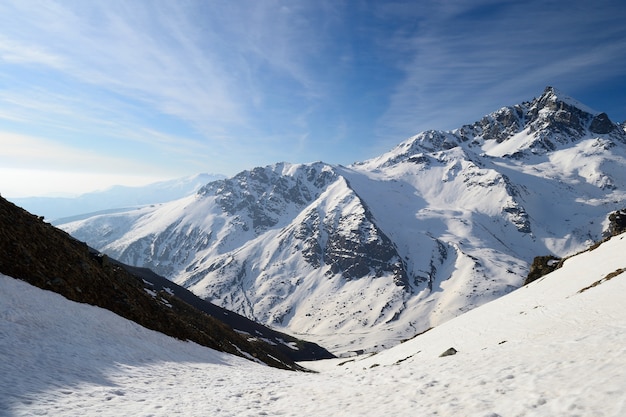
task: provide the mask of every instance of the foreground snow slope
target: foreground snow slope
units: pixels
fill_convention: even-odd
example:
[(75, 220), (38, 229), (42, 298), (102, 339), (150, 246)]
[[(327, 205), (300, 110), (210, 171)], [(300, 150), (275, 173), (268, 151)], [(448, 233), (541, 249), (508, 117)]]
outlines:
[[(452, 320), (391, 350), (337, 366), (338, 360), (306, 364), (322, 371), (317, 375), (276, 370), (149, 331), (98, 308), (74, 303), (6, 276), (0, 276), (0, 414), (8, 416), (41, 415), (83, 416), (88, 415), (216, 416), (301, 415), (330, 416), (430, 415), (449, 416), (626, 416), (626, 399), (622, 393), (626, 382), (626, 310), (623, 306), (623, 295), (626, 291), (626, 273), (619, 273), (605, 280), (612, 272), (625, 267), (626, 235), (619, 235), (595, 249), (567, 260), (562, 268), (536, 282)], [(456, 355), (442, 358), (437, 356), (451, 346), (459, 351)], [(600, 284), (580, 292), (596, 282)]]

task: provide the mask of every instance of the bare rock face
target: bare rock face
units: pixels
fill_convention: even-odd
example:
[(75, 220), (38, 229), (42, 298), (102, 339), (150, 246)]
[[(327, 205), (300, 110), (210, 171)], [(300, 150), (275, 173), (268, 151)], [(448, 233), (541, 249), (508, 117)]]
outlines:
[(610, 223), (607, 232), (607, 236), (615, 236), (620, 234), (626, 232), (626, 209), (622, 209), (614, 212), (610, 214), (608, 218)]
[(589, 127), (589, 130), (594, 133), (601, 134), (606, 134), (616, 129), (616, 125), (611, 122), (606, 113), (601, 113), (594, 117)]
[(441, 354), (440, 353), (439, 357), (445, 357), (454, 355), (459, 352), (453, 347), (451, 347), (445, 351)]
[(199, 196), (215, 196), (217, 202), (224, 212), (234, 215), (239, 215), (243, 222), (242, 228), (254, 230), (258, 234), (276, 225), (289, 207), (293, 206), (301, 208), (312, 202), (328, 185), (337, 179), (337, 174), (327, 165), (320, 163), (310, 165), (291, 175), (284, 175), (282, 171), (284, 164), (278, 164), (271, 167), (258, 167), (248, 171), (243, 171), (232, 178), (209, 183), (198, 192)]
[(554, 256), (549, 255), (547, 256), (539, 256), (535, 257), (530, 267), (529, 274), (523, 284), (526, 285), (557, 269), (562, 265), (561, 259)]
[(500, 143), (510, 139), (516, 134), (526, 129), (537, 138), (528, 150), (511, 153), (510, 157), (519, 158), (523, 157), (524, 152), (531, 152), (537, 154), (553, 151), (561, 144), (573, 143), (586, 135), (590, 132), (594, 134), (606, 134), (616, 131), (618, 126), (611, 121), (605, 113), (593, 114), (587, 108), (580, 108), (575, 102), (548, 85), (541, 96), (531, 101), (509, 107), (505, 107), (485, 117), (472, 125), (467, 125), (460, 129), (458, 133), (465, 141), (470, 136), (479, 137), (485, 140), (494, 140)]
[(348, 215), (353, 219), (344, 219), (345, 221), (356, 222), (359, 227), (336, 232), (330, 231), (324, 254), (324, 259), (330, 266), (330, 273), (340, 273), (347, 280), (359, 279), (371, 274), (380, 277), (386, 274), (391, 274), (395, 285), (402, 287), (409, 291), (408, 277), (404, 263), (395, 248), (392, 242), (373, 222), (369, 211), (365, 210), (360, 214)]

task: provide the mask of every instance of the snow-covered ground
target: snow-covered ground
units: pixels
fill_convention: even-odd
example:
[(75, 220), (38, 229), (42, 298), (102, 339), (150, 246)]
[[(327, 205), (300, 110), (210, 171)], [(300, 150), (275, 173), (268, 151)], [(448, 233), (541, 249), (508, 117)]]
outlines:
[[(0, 276), (0, 415), (101, 416), (260, 416), (361, 416), (400, 415), (423, 416), (626, 416), (626, 310), (622, 301), (626, 290), (626, 273), (620, 273), (607, 280), (609, 274), (625, 267), (626, 235), (620, 235), (593, 250), (567, 260), (563, 268), (523, 288), (465, 314), (388, 351), (348, 362), (344, 359), (304, 364), (320, 373), (298, 373), (277, 370), (150, 331), (99, 308), (73, 302), (5, 276)], [(438, 357), (451, 346), (459, 351), (455, 356)], [(580, 292), (596, 282), (600, 284)]]

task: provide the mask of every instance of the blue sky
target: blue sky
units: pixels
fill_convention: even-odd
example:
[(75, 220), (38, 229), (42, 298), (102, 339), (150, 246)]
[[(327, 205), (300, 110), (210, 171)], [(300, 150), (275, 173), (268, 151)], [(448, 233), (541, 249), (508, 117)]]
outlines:
[(621, 1), (397, 1), (330, 1), (78, 0), (0, 0), (0, 192), (4, 197), (83, 192), (116, 184), (132, 185), (204, 172), (232, 175), (242, 170), (283, 161), (298, 163), (320, 160), (336, 164), (347, 164), (376, 156), (410, 136), (427, 129), (455, 129), (501, 107), (534, 98), (549, 84), (620, 122), (626, 120), (626, 8)]

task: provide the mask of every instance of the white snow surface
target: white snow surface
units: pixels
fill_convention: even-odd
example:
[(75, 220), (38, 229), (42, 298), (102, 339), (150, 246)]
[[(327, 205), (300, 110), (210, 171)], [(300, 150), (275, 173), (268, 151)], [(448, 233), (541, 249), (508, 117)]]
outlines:
[[(626, 416), (626, 310), (622, 304), (626, 289), (625, 261), (626, 235), (620, 235), (589, 251), (568, 259), (562, 268), (495, 301), (483, 305), (392, 349), (371, 356), (315, 362), (303, 364), (320, 373), (298, 373), (274, 369), (153, 332), (100, 308), (69, 301), (59, 295), (30, 286), (24, 282), (0, 274), (0, 415), (10, 417), (39, 415), (60, 416), (176, 416), (379, 416), (383, 415), (430, 416)], [(451, 346), (458, 350), (455, 356), (438, 357)]]

